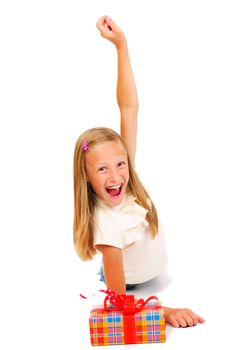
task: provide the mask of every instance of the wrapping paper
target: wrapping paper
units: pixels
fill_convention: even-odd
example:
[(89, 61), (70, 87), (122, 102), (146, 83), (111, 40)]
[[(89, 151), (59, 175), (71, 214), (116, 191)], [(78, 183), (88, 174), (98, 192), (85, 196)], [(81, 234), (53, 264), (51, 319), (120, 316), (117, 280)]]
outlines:
[[(133, 295), (118, 294), (108, 290), (104, 293), (108, 293), (103, 305), (94, 306), (91, 311), (89, 321), (91, 343), (93, 346), (133, 344), (140, 344), (160, 342), (166, 342), (166, 328), (163, 309), (161, 304), (155, 296), (151, 296), (145, 301), (141, 298), (136, 304)], [(150, 302), (153, 298), (156, 302)], [(108, 296), (110, 292), (112, 296)], [(109, 306), (107, 303), (109, 301)]]

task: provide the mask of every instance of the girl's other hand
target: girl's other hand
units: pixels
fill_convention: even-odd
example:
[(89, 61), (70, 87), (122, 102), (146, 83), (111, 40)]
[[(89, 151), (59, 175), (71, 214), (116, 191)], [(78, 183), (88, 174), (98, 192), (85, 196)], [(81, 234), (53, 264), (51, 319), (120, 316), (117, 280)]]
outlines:
[(179, 327), (189, 327), (197, 325), (199, 323), (204, 323), (205, 321), (203, 318), (193, 312), (189, 309), (186, 308), (182, 309), (164, 307), (164, 314), (166, 323), (168, 323), (174, 327), (178, 328)]
[(101, 36), (112, 42), (115, 45), (117, 49), (119, 49), (125, 45), (126, 45), (126, 38), (122, 30), (118, 27), (116, 23), (108, 17), (107, 16), (103, 16), (97, 21), (96, 25), (100, 32)]

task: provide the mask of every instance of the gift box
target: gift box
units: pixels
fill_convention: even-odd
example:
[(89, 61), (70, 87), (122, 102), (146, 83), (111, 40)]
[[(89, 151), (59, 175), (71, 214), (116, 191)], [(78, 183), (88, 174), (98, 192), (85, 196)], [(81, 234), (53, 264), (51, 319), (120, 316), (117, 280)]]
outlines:
[(89, 321), (91, 344), (94, 346), (101, 346), (131, 344), (140, 344), (160, 342), (166, 342), (166, 329), (163, 309), (157, 297), (153, 296), (149, 297), (145, 302), (143, 299), (135, 300), (133, 295), (118, 294), (110, 290), (106, 291), (102, 291), (107, 294), (104, 301), (104, 305), (94, 306), (91, 311)]

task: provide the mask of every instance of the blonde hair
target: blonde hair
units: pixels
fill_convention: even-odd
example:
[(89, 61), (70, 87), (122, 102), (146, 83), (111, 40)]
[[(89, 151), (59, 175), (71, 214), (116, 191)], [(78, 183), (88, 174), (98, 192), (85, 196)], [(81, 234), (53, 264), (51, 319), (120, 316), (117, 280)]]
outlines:
[(74, 156), (74, 216), (73, 229), (74, 243), (77, 253), (82, 260), (91, 260), (96, 253), (96, 250), (94, 246), (94, 210), (97, 203), (97, 196), (89, 182), (87, 182), (85, 166), (85, 152), (82, 147), (83, 141), (87, 139), (89, 149), (95, 145), (115, 141), (122, 145), (127, 154), (129, 173), (129, 179), (127, 187), (127, 192), (136, 197), (136, 203), (148, 210), (146, 218), (149, 224), (152, 238), (155, 238), (158, 231), (158, 219), (155, 207), (147, 192), (141, 182), (133, 167), (126, 147), (121, 136), (111, 129), (103, 127), (99, 127), (95, 128), (89, 129), (80, 135), (75, 145)]

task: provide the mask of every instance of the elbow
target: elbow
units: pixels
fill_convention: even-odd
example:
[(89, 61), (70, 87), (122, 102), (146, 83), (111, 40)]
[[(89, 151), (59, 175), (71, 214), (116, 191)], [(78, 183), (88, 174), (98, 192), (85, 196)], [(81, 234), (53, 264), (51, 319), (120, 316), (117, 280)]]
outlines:
[(129, 112), (130, 114), (137, 115), (139, 110), (139, 104), (137, 101), (136, 103), (120, 104), (119, 107), (120, 111), (122, 112), (122, 111), (127, 113)]
[(118, 97), (117, 99), (118, 105), (120, 109), (128, 109), (136, 111), (140, 110), (139, 109), (139, 101), (137, 95), (138, 94), (134, 94), (134, 96), (130, 96), (130, 97), (126, 99), (121, 97), (122, 98)]

